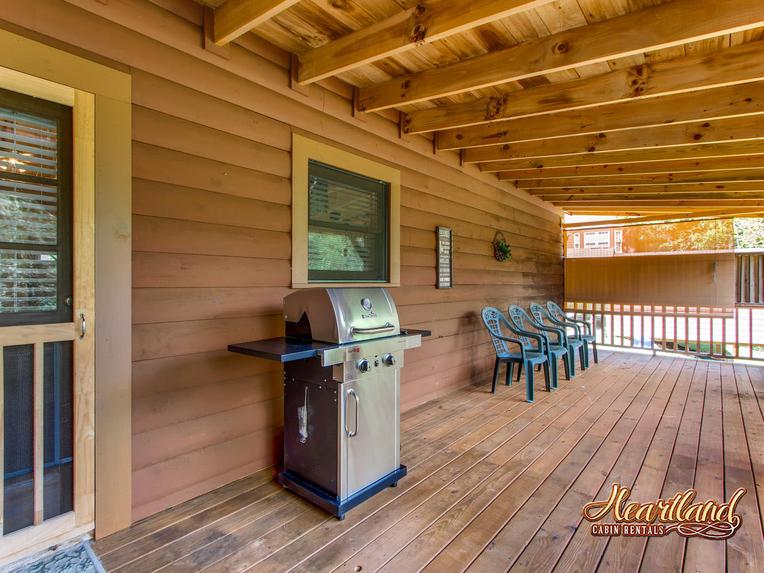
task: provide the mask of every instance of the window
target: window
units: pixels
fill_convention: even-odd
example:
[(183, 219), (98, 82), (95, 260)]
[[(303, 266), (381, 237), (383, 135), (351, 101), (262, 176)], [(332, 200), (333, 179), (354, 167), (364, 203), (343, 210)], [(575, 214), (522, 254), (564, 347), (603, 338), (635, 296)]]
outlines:
[(292, 287), (336, 284), (372, 284), (394, 286), (399, 285), (399, 220), (400, 172), (390, 167), (295, 134), (293, 138), (292, 219)]
[(71, 320), (71, 195), (72, 117), (70, 107), (0, 89), (0, 326), (19, 324), (67, 322)]
[(574, 233), (573, 236), (573, 248), (576, 249), (580, 249), (580, 234), (578, 233)]
[(388, 252), (389, 186), (387, 182), (376, 180), (310, 160), (309, 164), (308, 233), (308, 281), (313, 282), (354, 281), (367, 282), (371, 281), (386, 282), (388, 278)]
[(614, 231), (614, 253), (623, 253), (623, 231), (619, 229)]
[(584, 248), (606, 248), (610, 246), (610, 231), (591, 231), (584, 233)]

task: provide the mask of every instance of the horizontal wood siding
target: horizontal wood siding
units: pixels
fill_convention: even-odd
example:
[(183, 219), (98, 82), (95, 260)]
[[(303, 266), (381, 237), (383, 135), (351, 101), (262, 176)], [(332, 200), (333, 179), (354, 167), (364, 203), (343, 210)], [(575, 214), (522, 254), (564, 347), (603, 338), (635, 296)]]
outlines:
[[(561, 234), (557, 211), (472, 166), (459, 167), (457, 155), (447, 152), (432, 153), (432, 141), (424, 136), (399, 137), (392, 112), (353, 118), (350, 89), (333, 79), (310, 86), (308, 95), (288, 89), (288, 55), (254, 37), (244, 36), (232, 47), (229, 59), (204, 50), (201, 43), (201, 7), (189, 0), (122, 0), (110, 2), (35, 0), (35, 11), (12, 9), (11, 3), (0, 1), (12, 30), (52, 40), (56, 45), (130, 71), (133, 77), (133, 489), (134, 519), (138, 519), (278, 462), (280, 453), (282, 392), (279, 366), (225, 352), (228, 343), (282, 335), (281, 300), (290, 287), (290, 149), (292, 131), (317, 136), (402, 169), (401, 288), (393, 290), (403, 325), (431, 328), (434, 337), (407, 355), (401, 389), (404, 410), (489, 375), (493, 352), (478, 320), (481, 306), (562, 297)], [(452, 226), (455, 238), (455, 289), (435, 290), (435, 226)], [(500, 264), (492, 258), (491, 240), (500, 229), (512, 247), (513, 261)]]

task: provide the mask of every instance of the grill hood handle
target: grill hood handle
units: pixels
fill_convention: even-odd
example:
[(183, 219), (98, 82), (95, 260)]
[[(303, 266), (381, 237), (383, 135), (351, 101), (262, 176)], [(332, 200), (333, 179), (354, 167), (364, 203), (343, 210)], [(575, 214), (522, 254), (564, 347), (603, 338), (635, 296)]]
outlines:
[(394, 330), (395, 326), (389, 322), (387, 322), (381, 326), (364, 328), (355, 326), (351, 327), (351, 334), (377, 334), (386, 332)]

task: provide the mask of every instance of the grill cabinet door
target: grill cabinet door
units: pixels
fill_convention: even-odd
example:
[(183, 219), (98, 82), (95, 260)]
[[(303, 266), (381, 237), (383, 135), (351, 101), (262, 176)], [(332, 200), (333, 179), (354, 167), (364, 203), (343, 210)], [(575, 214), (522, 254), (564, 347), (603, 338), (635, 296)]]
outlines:
[[(375, 372), (362, 376), (357, 380), (343, 384), (343, 395), (345, 418), (344, 428), (345, 466), (343, 470), (346, 480), (348, 497), (398, 468), (399, 464), (399, 372), (397, 368), (386, 368), (379, 373)], [(357, 432), (351, 437), (348, 431)], [(353, 397), (353, 391), (358, 399)]]

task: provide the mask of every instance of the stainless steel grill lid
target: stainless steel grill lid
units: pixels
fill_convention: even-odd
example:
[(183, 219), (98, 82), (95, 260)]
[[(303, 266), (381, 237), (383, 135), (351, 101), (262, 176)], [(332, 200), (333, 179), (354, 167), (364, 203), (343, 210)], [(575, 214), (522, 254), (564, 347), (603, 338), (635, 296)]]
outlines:
[(400, 325), (396, 306), (387, 289), (380, 287), (356, 287), (352, 288), (311, 288), (296, 291), (284, 298), (284, 312), (286, 324), (286, 336), (300, 339), (342, 344), (400, 335)]

